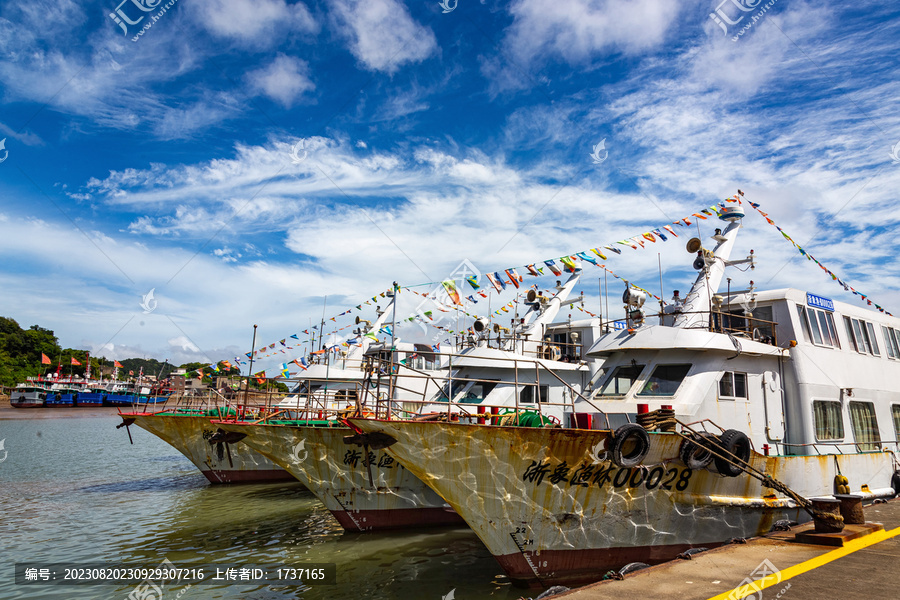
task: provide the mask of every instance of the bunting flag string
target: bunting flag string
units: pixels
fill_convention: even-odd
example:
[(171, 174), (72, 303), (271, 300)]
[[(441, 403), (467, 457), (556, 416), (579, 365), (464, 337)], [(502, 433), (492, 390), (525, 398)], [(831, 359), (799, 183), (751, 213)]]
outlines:
[[(588, 263), (602, 269), (617, 279), (628, 281), (605, 266), (609, 256), (622, 255), (624, 246), (636, 250), (647, 247), (647, 243), (667, 242), (670, 238), (679, 238), (680, 228), (690, 228), (693, 220), (705, 220), (719, 215), (719, 209), (727, 203), (742, 203), (738, 194), (692, 213), (685, 217), (624, 239), (551, 259), (483, 274), (490, 285), (483, 286), (476, 275), (465, 277), (465, 282), (450, 280), (422, 283), (410, 286), (396, 287), (396, 293), (405, 290), (435, 302), (435, 310), (445, 313), (454, 311), (476, 320), (479, 316), (466, 311), (465, 307), (479, 303), (477, 298), (488, 298), (488, 290), (505, 291), (508, 285), (517, 290), (524, 285), (524, 279), (519, 270), (532, 277), (549, 275), (560, 276), (565, 272), (574, 272), (578, 262)], [(293, 334), (245, 355), (248, 358), (264, 358), (289, 351), (311, 343), (313, 339), (323, 340), (348, 328), (353, 324), (324, 333), (324, 327), (315, 325), (301, 332), (307, 339), (300, 341), (300, 334)], [(425, 310), (416, 315), (398, 320), (397, 324), (417, 321), (449, 333), (459, 333), (436, 324), (433, 310)], [(337, 319), (355, 311), (361, 311), (387, 297), (387, 291), (378, 294), (324, 321), (337, 323)], [(361, 344), (360, 336), (315, 351), (316, 354)], [(495, 315), (507, 314), (515, 306), (515, 299), (491, 312)], [(411, 288), (436, 285), (438, 289), (426, 295)], [(645, 289), (629, 282), (633, 286), (659, 301), (665, 303), (660, 297)], [(439, 291), (446, 295), (451, 304), (444, 304), (437, 296)], [(466, 296), (462, 286), (466, 286), (472, 293)], [(370, 332), (368, 337), (377, 339), (377, 335)], [(806, 252), (797, 246), (801, 253), (809, 257)], [(793, 241), (779, 228), (787, 240)], [(867, 301), (867, 297), (853, 290)], [(236, 358), (235, 364), (244, 364)], [(767, 220), (774, 225), (770, 219), (763, 213)], [(834, 274), (822, 267), (836, 279)]]
[(860, 298), (870, 306), (874, 306), (879, 312), (892, 316), (894, 316), (878, 304), (873, 302), (869, 296), (858, 291), (824, 265), (806, 250), (798, 244), (778, 225), (771, 219), (769, 215), (760, 208), (761, 204), (747, 201), (767, 222), (778, 230), (781, 235), (795, 247), (800, 254), (809, 260), (817, 264), (818, 267), (825, 272), (835, 281), (843, 287), (845, 291), (849, 291)]

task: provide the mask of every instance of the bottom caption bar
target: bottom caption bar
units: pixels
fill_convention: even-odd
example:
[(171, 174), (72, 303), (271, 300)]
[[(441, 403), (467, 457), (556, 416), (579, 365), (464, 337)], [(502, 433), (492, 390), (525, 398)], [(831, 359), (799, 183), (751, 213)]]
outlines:
[(300, 563), (292, 565), (216, 564), (187, 564), (177, 565), (166, 559), (162, 563), (152, 566), (144, 564), (110, 564), (44, 563), (28, 562), (15, 564), (15, 584), (20, 585), (96, 585), (100, 584), (121, 585), (148, 583), (158, 586), (169, 585), (237, 584), (242, 585), (278, 584), (311, 586), (336, 584), (336, 563)]

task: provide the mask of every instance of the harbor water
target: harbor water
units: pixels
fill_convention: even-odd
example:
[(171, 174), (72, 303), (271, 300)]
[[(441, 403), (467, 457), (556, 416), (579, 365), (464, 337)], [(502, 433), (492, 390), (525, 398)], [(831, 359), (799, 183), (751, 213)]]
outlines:
[(278, 584), (267, 585), (209, 584), (168, 588), (159, 600), (205, 598), (265, 600), (287, 598), (322, 599), (399, 598), (442, 599), (454, 590), (454, 599), (486, 598), (513, 599), (540, 593), (513, 588), (478, 538), (468, 528), (346, 534), (327, 510), (298, 483), (213, 486), (175, 449), (138, 427), (131, 428), (134, 445), (130, 444), (126, 430), (114, 428), (121, 421), (114, 412), (91, 409), (43, 409), (21, 410), (2, 408), (0, 412), (0, 516), (0, 598), (7, 600), (26, 598), (93, 599), (128, 598), (135, 585), (15, 585), (14, 563), (139, 564), (154, 568), (166, 558), (179, 568), (197, 564), (243, 564), (300, 566), (304, 563), (336, 563), (336, 584), (305, 588)]

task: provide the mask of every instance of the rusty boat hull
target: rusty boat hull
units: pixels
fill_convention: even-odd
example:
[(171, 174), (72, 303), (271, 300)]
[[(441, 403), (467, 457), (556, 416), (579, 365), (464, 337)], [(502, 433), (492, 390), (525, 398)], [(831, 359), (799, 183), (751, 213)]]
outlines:
[[(327, 508), (346, 531), (365, 531), (459, 525), (465, 524), (462, 518), (437, 494), (383, 450), (370, 450), (345, 443), (343, 438), (354, 433), (351, 429), (343, 427), (296, 426), (275, 424), (246, 424), (216, 421), (216, 425), (232, 432), (247, 434), (241, 442), (289, 472), (306, 486)], [(367, 456), (372, 464), (366, 464)]]
[(189, 459), (212, 484), (261, 483), (288, 481), (296, 481), (293, 476), (267, 458), (255, 452), (247, 446), (241, 443), (211, 442), (210, 438), (220, 429), (211, 423), (211, 416), (151, 413), (119, 413), (123, 419), (133, 419), (133, 423), (155, 435), (175, 448)]
[[(682, 438), (672, 433), (650, 433), (651, 447), (642, 467), (620, 468), (605, 458), (604, 446), (611, 432), (595, 430), (539, 429), (458, 424), (351, 419), (351, 423), (366, 433), (381, 432), (398, 440), (385, 450), (436, 491), (465, 519), (514, 582), (521, 585), (575, 584), (599, 580), (605, 572), (635, 561), (653, 564), (672, 559), (689, 548), (710, 547), (769, 532), (777, 520), (808, 521), (810, 517), (789, 499), (745, 474), (729, 478), (707, 469), (689, 470), (677, 457)], [(766, 456), (753, 452), (749, 463), (808, 497), (832, 495), (836, 464), (835, 456)], [(852, 488), (870, 497), (893, 495), (889, 486), (892, 470), (888, 453), (842, 455), (837, 459), (844, 474), (851, 473)]]

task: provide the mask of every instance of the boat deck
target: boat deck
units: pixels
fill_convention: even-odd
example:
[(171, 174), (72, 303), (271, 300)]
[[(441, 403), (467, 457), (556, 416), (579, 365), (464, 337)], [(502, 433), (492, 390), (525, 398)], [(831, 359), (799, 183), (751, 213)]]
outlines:
[[(848, 542), (839, 548), (798, 543), (793, 539), (798, 527), (792, 532), (777, 532), (749, 540), (746, 544), (735, 544), (693, 555), (691, 560), (676, 560), (626, 575), (624, 579), (603, 581), (552, 597), (570, 600), (673, 598), (688, 600), (736, 600), (743, 598), (770, 600), (816, 600), (839, 597), (843, 600), (897, 599), (896, 565), (900, 557), (900, 500), (893, 500), (886, 503), (867, 506), (864, 511), (867, 522), (881, 523), (885, 529)], [(763, 576), (759, 568), (766, 559), (780, 572), (780, 580), (773, 576), (762, 591), (740, 587)]]

